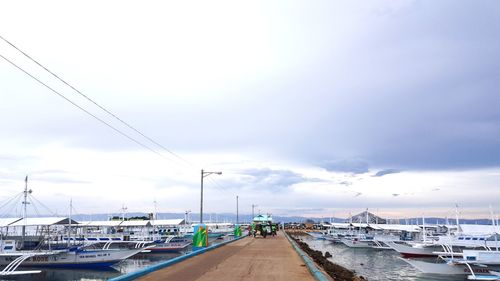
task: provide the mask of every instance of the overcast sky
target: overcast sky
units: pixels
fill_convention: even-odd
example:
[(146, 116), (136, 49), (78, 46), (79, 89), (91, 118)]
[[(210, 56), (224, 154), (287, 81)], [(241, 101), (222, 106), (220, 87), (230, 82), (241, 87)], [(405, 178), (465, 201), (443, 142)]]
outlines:
[(342, 216), (369, 208), (385, 217), (432, 216), (452, 216), (457, 203), (463, 217), (489, 217), (489, 204), (500, 213), (500, 178), (500, 4), (496, 1), (252, 1), (198, 1), (188, 3), (175, 1), (1, 1), (0, 6), (0, 34), (71, 85), (179, 157), (173, 155), (121, 124), (0, 39), (0, 54), (75, 103), (157, 153), (152, 152), (95, 120), (0, 57), (0, 201), (4, 202), (22, 191), (25, 175), (29, 174), (33, 195), (59, 215), (67, 212), (70, 197), (79, 213), (115, 213), (124, 205), (131, 211), (152, 212), (155, 199), (161, 212), (199, 211), (200, 168), (224, 173), (205, 178), (205, 213), (235, 212), (235, 196), (240, 195), (240, 213), (251, 213), (251, 204), (258, 204), (257, 210), (281, 215)]

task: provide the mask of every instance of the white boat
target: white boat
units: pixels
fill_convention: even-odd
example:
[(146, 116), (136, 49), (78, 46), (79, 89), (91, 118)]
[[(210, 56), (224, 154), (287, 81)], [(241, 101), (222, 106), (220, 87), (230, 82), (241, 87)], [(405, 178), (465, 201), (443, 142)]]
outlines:
[(319, 232), (306, 232), (308, 235), (318, 240), (326, 240), (324, 234)]
[(78, 268), (92, 268), (107, 267), (130, 257), (148, 248), (149, 247), (139, 247), (131, 249), (111, 249), (109, 244), (105, 245), (106, 248), (95, 249), (85, 248), (76, 248), (63, 250), (17, 251), (15, 247), (4, 250), (9, 245), (15, 244), (15, 241), (9, 240), (2, 241), (4, 246), (0, 255), (0, 265), (4, 266), (9, 264), (19, 257), (23, 256), (26, 257), (19, 266), (42, 267)]
[(340, 239), (341, 243), (351, 248), (372, 248), (373, 246), (373, 237), (364, 235), (365, 234), (359, 234), (361, 235), (357, 235), (349, 237), (350, 236), (346, 237)]
[(152, 252), (178, 252), (183, 250), (187, 248), (192, 242), (192, 240), (188, 238), (182, 237), (171, 237), (160, 243), (153, 244), (153, 247), (152, 247), (148, 249)]
[(15, 241), (11, 240), (4, 240), (2, 243), (2, 248), (0, 252), (0, 266), (7, 266), (20, 257), (25, 257), (17, 266), (42, 267), (79, 268), (87, 268), (108, 267), (114, 264), (130, 257), (150, 247), (138, 247), (130, 249), (112, 249), (110, 243), (106, 243), (103, 248), (96, 249), (86, 248), (77, 248), (61, 250), (18, 251), (11, 245), (15, 245)]
[(439, 254), (434, 253), (442, 249), (442, 246), (437, 245), (428, 243), (414, 243), (414, 244), (390, 242), (389, 241), (384, 243), (399, 253), (404, 257), (437, 257)]
[[(444, 262), (438, 263), (434, 263), (425, 261), (409, 259), (405, 258), (399, 258), (406, 262), (414, 267), (423, 273), (428, 274), (451, 275), (467, 275), (472, 274), (470, 270), (465, 264), (459, 265), (452, 265)], [(490, 269), (477, 265), (472, 265), (471, 268), (475, 274), (489, 274)]]
[(469, 280), (495, 280), (493, 276), (499, 276), (494, 274), (498, 270), (500, 269), (500, 251), (490, 251), (468, 250), (464, 250), (463, 253), (458, 253), (459, 258), (454, 257), (452, 258), (441, 257), (444, 262), (434, 263), (423, 261), (400, 258), (424, 273), (431, 274), (460, 275), (469, 275)]

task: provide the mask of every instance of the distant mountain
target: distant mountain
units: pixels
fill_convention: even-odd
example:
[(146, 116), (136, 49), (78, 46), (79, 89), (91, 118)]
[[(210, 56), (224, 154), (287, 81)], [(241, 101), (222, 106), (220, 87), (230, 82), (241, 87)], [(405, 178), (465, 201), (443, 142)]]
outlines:
[(384, 219), (373, 214), (367, 211), (364, 211), (364, 212), (357, 214), (346, 220), (347, 221), (355, 223), (368, 223), (373, 224), (377, 223), (381, 224), (385, 224), (387, 223), (386, 219)]
[[(273, 220), (277, 222), (282, 222), (287, 223), (292, 222), (303, 223), (307, 220), (311, 220), (317, 223), (324, 222), (349, 222), (349, 218), (329, 218), (313, 217), (291, 216), (277, 216), (273, 215)], [(382, 223), (405, 224), (422, 224), (422, 218), (392, 219), (387, 219), (381, 218), (371, 213), (368, 213), (368, 221), (371, 223)], [(122, 214), (118, 213), (114, 213), (110, 214), (83, 214), (73, 215), (72, 218), (77, 221), (97, 221), (108, 220), (109, 218), (117, 216), (122, 218)], [(221, 222), (236, 222), (236, 215), (231, 213), (222, 213), (218, 214), (208, 213), (204, 215), (204, 222), (216, 221)], [(158, 219), (185, 219), (185, 214), (183, 213), (158, 213)], [(460, 223), (465, 224), (491, 224), (491, 220), (487, 219), (460, 219)], [(446, 218), (429, 217), (431, 218), (425, 218), (425, 224), (446, 224)], [(353, 216), (353, 222), (366, 222), (366, 212), (361, 213)], [(251, 222), (252, 216), (249, 214), (239, 214), (239, 223)], [(125, 218), (148, 216), (151, 214), (138, 212), (134, 212), (125, 214)], [(188, 221), (193, 222), (199, 221), (199, 214), (195, 213), (190, 213), (188, 217)], [(455, 219), (449, 219), (449, 224), (456, 224)]]

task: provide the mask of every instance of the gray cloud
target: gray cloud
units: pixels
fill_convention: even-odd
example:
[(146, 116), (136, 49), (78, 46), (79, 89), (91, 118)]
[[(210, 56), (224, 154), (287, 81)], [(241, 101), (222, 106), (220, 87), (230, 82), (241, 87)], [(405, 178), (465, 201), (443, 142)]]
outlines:
[[(329, 171), (350, 173), (354, 176), (369, 172), (370, 168), (393, 167), (403, 170), (464, 170), (500, 166), (500, 97), (498, 93), (500, 72), (500, 6), (493, 1), (456, 3), (451, 0), (444, 0), (370, 4), (326, 1), (312, 5), (299, 1), (290, 1), (292, 8), (283, 13), (280, 5), (267, 5), (250, 16), (244, 9), (231, 9), (241, 14), (227, 13), (218, 7), (208, 14), (232, 25), (213, 26), (214, 22), (201, 16), (205, 28), (180, 29), (166, 37), (149, 35), (164, 32), (164, 26), (187, 26), (173, 17), (159, 17), (153, 24), (147, 19), (135, 21), (132, 29), (128, 25), (130, 6), (122, 5), (124, 13), (114, 14), (112, 22), (118, 23), (114, 38), (108, 36), (110, 17), (94, 19), (91, 25), (78, 26), (86, 20), (76, 15), (64, 23), (68, 30), (82, 30), (90, 32), (67, 32), (64, 38), (50, 32), (44, 33), (49, 40), (40, 40), (36, 30), (21, 30), (18, 25), (8, 25), (25, 10), (13, 3), (13, 12), (0, 19), (0, 25), (14, 42), (54, 70), (59, 75), (158, 142), (181, 155), (232, 153), (264, 162), (268, 159), (305, 166), (320, 166)], [(49, 147), (84, 148), (93, 151), (141, 150), (141, 147), (87, 116), (5, 63), (0, 63), (0, 91), (2, 98), (0, 105), (0, 162), (5, 168), (0, 175), (21, 183), (33, 163), (42, 161), (18, 158), (16, 150), (35, 155)], [(270, 189), (282, 188), (306, 181), (314, 181), (284, 168), (283, 170), (259, 169), (251, 171), (235, 181), (234, 187)], [(367, 195), (355, 199), (358, 205), (404, 206), (410, 194), (402, 190), (386, 196), (391, 200), (371, 202)], [(153, 145), (69, 91), (65, 94), (95, 114), (149, 145)], [(54, 8), (45, 4), (45, 11), (30, 16), (41, 30), (54, 30), (45, 19)], [(63, 173), (38, 175), (50, 182), (79, 181)], [(314, 197), (307, 201), (301, 198), (294, 203), (315, 205), (323, 199)], [(98, 50), (87, 44), (97, 38), (107, 39)], [(328, 198), (322, 205), (352, 206), (352, 202), (335, 202)], [(124, 54), (131, 54), (128, 68), (118, 68)], [(175, 184), (175, 180), (158, 179), (159, 188)], [(262, 20), (264, 28), (248, 24), (256, 15)], [(190, 42), (188, 38), (216, 38), (208, 42)], [(136, 37), (149, 44), (133, 44), (129, 37)], [(498, 189), (489, 186), (488, 194), (498, 194)], [(377, 172), (375, 176), (388, 175), (385, 170)], [(446, 204), (444, 195), (440, 202), (426, 204)], [(229, 42), (224, 40), (230, 32), (233, 36)], [(174, 18), (170, 25), (163, 21)], [(3, 51), (12, 49), (2, 44)], [(21, 61), (12, 51), (12, 58)], [(103, 7), (104, 15), (111, 14)]]
[[(97, 77), (87, 76), (74, 78), (89, 96), (98, 97), (100, 92), (92, 82), (99, 81), (109, 92), (102, 103), (164, 145), (175, 151), (227, 150), (240, 151), (250, 146), (259, 151), (272, 151), (281, 158), (298, 160), (313, 164), (327, 160), (324, 167), (331, 171), (365, 173), (369, 167), (400, 167), (404, 169), (446, 169), (491, 167), (500, 165), (500, 112), (497, 108), (500, 98), (497, 92), (500, 73), (500, 8), (492, 2), (468, 3), (458, 6), (451, 1), (418, 2), (392, 7), (389, 3), (366, 9), (357, 4), (343, 4), (323, 3), (316, 6), (294, 3), (304, 13), (279, 15), (279, 21), (285, 23), (269, 30), (275, 48), (286, 66), (270, 74), (264, 70), (270, 65), (262, 65), (255, 80), (249, 80), (247, 75), (236, 76), (229, 87), (220, 86), (206, 90), (206, 96), (215, 96), (214, 102), (184, 103), (163, 94), (178, 92), (177, 88), (169, 88), (169, 83), (153, 84), (152, 80), (128, 80), (131, 89), (146, 87), (160, 99), (142, 99), (136, 92), (125, 90), (109, 81), (105, 84)], [(42, 142), (64, 139), (69, 145), (109, 150), (141, 148), (91, 119), (56, 97), (41, 94), (31, 103), (16, 104), (14, 98), (19, 94), (29, 101), (33, 96), (26, 93), (41, 92), (39, 86), (30, 87), (16, 76), (12, 79), (6, 76), (6, 80), (17, 81), (1, 109), (17, 108), (16, 121), (2, 123), (3, 131), (11, 137)], [(139, 114), (136, 106), (118, 103), (118, 96), (124, 96), (148, 109)], [(281, 29), (297, 23), (301, 24), (292, 37), (285, 37)], [(69, 65), (80, 65), (68, 54), (58, 52), (58, 57)], [(59, 110), (38, 106), (53, 103)], [(327, 11), (339, 11), (339, 17), (333, 17)], [(10, 75), (14, 70), (5, 67), (5, 75)], [(159, 61), (167, 59), (156, 53)], [(291, 57), (296, 64), (287, 65)], [(42, 54), (51, 50), (37, 50)], [(120, 78), (121, 71), (114, 74)]]
[(350, 173), (359, 174), (365, 173), (369, 171), (368, 167), (369, 169), (368, 163), (362, 160), (358, 159), (345, 159), (341, 160), (333, 160), (324, 162), (321, 166), (327, 170), (329, 171), (342, 172), (346, 172)]
[(379, 171), (374, 175), (372, 176), (377, 177), (381, 177), (385, 175), (399, 173), (401, 172), (401, 170), (393, 169), (386, 169), (384, 170)]
[(342, 181), (338, 183), (342, 185), (348, 186), (352, 185), (352, 182), (346, 181)]
[(272, 189), (278, 189), (288, 187), (295, 184), (305, 182), (319, 182), (323, 180), (304, 177), (299, 174), (289, 170), (279, 170), (267, 168), (263, 168), (261, 169), (248, 169), (241, 172), (242, 175), (246, 176), (246, 182), (250, 185)]

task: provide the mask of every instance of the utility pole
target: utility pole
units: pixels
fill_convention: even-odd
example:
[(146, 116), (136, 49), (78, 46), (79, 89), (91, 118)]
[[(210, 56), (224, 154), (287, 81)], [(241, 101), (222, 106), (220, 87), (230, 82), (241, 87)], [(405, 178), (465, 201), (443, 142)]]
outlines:
[(252, 204), (252, 216), (251, 220), (253, 221), (254, 217), (255, 217), (254, 212), (255, 207), (259, 206), (255, 204)]
[(200, 204), (200, 224), (204, 223), (203, 222), (203, 183), (204, 175), (204, 171), (202, 168), (201, 173), (201, 187)]
[(236, 224), (240, 223), (239, 222), (239, 212), (238, 201), (239, 197), (237, 194), (236, 199)]
[(222, 172), (207, 172), (202, 169), (201, 172), (201, 188), (200, 205), (200, 224), (204, 223), (203, 222), (203, 179), (208, 176), (212, 174), (222, 175)]

